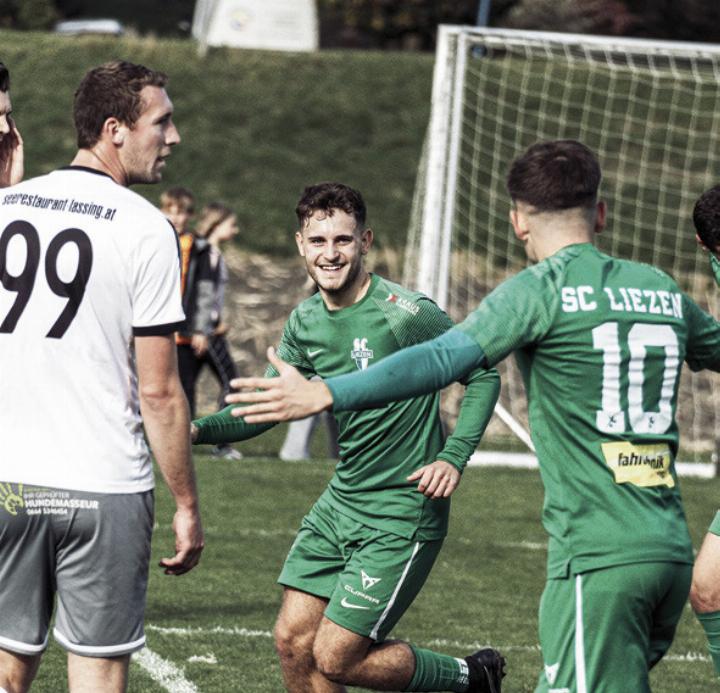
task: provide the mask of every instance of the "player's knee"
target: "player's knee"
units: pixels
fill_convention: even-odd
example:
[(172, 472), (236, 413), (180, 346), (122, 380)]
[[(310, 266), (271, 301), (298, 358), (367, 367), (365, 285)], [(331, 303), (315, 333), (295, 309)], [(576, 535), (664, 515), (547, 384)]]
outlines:
[(348, 668), (345, 662), (340, 658), (336, 657), (334, 652), (322, 651), (318, 651), (318, 648), (315, 648), (314, 652), (316, 667), (319, 672), (326, 678), (336, 683), (347, 683)]
[(701, 579), (694, 577), (692, 583), (690, 593), (690, 602), (693, 609), (696, 613), (708, 613), (720, 611), (720, 584), (716, 581), (710, 581)]
[(23, 676), (16, 676), (0, 671), (0, 693), (26, 693), (30, 688), (31, 681)]
[(326, 640), (316, 639), (313, 649), (313, 653), (317, 670), (324, 676), (331, 681), (338, 683), (351, 683), (351, 672), (357, 664), (356, 657), (346, 650), (331, 643)]
[(278, 620), (273, 631), (275, 647), (279, 657), (284, 660), (295, 659), (301, 659), (312, 656), (312, 649), (314, 633), (298, 627), (294, 624), (282, 620)]
[(30, 688), (39, 664), (39, 657), (31, 656), (9, 654), (8, 652), (0, 649), (0, 693), (26, 693)]

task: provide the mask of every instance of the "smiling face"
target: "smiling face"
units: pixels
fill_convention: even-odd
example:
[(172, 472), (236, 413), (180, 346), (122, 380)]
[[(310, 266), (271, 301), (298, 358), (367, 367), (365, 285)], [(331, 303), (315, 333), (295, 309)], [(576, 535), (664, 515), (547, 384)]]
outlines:
[(180, 142), (180, 136), (172, 120), (173, 106), (164, 88), (153, 86), (145, 86), (140, 93), (143, 105), (143, 110), (132, 128), (124, 126), (123, 140), (120, 157), (128, 185), (135, 183), (156, 183), (162, 179), (162, 170), (173, 146)]
[(305, 222), (301, 230), (296, 233), (296, 241), (300, 255), (304, 257), (308, 273), (317, 285), (327, 304), (338, 307), (354, 303), (367, 278), (367, 273), (364, 268), (363, 259), (372, 244), (372, 231), (368, 229), (359, 229), (354, 217), (342, 210), (334, 209), (329, 213), (322, 211), (316, 211)]

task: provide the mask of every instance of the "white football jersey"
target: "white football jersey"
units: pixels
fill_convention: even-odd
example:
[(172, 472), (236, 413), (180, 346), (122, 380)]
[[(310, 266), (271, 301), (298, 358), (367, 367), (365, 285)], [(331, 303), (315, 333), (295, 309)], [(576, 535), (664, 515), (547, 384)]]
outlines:
[(184, 321), (181, 299), (178, 247), (175, 232), (161, 213), (146, 200), (96, 170), (71, 166), (0, 191), (0, 481), (104, 493), (135, 493), (154, 487), (151, 461), (143, 433), (133, 349), (133, 336), (173, 334)]

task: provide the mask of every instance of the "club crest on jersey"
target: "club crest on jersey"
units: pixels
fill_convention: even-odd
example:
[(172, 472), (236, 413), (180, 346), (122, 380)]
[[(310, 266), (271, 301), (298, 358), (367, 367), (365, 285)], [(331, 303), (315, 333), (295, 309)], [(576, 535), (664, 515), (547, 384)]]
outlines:
[(355, 338), (353, 341), (353, 348), (351, 352), (351, 357), (355, 362), (359, 370), (364, 370), (368, 367), (368, 363), (370, 359), (374, 358), (373, 350), (367, 348), (367, 338)]
[(381, 578), (372, 577), (367, 574), (362, 568), (361, 570), (361, 576), (363, 589), (367, 590), (371, 588), (381, 580)]

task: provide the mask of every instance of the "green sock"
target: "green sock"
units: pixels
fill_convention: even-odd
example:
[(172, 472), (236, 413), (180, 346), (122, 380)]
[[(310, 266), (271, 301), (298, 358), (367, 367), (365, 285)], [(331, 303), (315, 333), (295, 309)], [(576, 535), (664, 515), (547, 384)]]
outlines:
[(469, 684), (467, 664), (463, 660), (410, 645), (415, 657), (415, 670), (411, 681), (405, 691), (451, 691), (455, 693), (464, 693), (467, 689)]
[(706, 613), (696, 613), (697, 618), (705, 631), (708, 642), (708, 648), (713, 661), (716, 673), (720, 676), (720, 611)]

